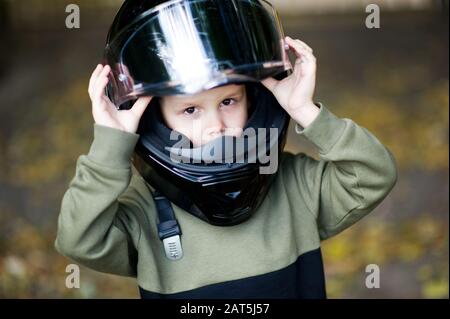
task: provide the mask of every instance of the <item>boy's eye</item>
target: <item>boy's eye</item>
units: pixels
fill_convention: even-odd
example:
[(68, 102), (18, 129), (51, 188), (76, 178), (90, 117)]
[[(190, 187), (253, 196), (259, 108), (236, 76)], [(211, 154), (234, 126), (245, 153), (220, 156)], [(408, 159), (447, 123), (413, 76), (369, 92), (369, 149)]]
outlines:
[(227, 106), (231, 105), (235, 103), (235, 100), (231, 98), (227, 99), (226, 98), (223, 102), (222, 100), (222, 105)]
[(190, 108), (186, 108), (184, 112), (185, 113), (189, 115), (191, 115), (195, 113), (196, 109), (195, 107), (188, 107)]

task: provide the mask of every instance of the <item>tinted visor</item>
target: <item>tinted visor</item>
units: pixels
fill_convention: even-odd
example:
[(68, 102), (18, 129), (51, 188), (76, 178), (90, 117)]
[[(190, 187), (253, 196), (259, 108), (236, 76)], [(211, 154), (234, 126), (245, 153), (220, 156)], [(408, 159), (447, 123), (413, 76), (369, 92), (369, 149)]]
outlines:
[(159, 96), (181, 94), (193, 94), (225, 84), (258, 81), (283, 72), (290, 68), (287, 55), (284, 49), (284, 37), (280, 22), (274, 9), (268, 2), (261, 0), (175, 0), (161, 4), (139, 16), (136, 20), (118, 34), (107, 46), (105, 53), (106, 62), (112, 69), (107, 90), (112, 101), (117, 106), (143, 95)]

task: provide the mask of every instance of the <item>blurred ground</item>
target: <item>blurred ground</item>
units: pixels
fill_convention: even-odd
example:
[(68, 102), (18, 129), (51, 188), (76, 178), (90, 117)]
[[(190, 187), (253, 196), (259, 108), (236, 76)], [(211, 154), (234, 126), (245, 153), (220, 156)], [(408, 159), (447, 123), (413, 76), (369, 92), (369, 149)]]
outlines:
[[(372, 214), (350, 229), (323, 244), (329, 298), (448, 298), (448, 190), (448, 15), (433, 11), (382, 13), (382, 29), (370, 31), (364, 27), (364, 13), (286, 17), (283, 22), (287, 34), (302, 39), (313, 47), (318, 60), (318, 79), (316, 98), (324, 103), (338, 116), (351, 118), (372, 132), (393, 151), (400, 169), (399, 181), (392, 193)], [(91, 12), (83, 16), (81, 30), (64, 29), (64, 8), (55, 20), (23, 26), (9, 24), (1, 14), (0, 87), (0, 210), (0, 298), (32, 298), (87, 297), (102, 298), (139, 297), (133, 280), (96, 273), (82, 267), (81, 290), (65, 288), (65, 267), (70, 262), (56, 253), (53, 248), (60, 201), (74, 172), (77, 157), (87, 151), (92, 140), (92, 121), (87, 93), (87, 84), (91, 72), (100, 59), (107, 30), (114, 14), (114, 8), (100, 13)], [(379, 264), (381, 271), (381, 289), (365, 289), (365, 267), (369, 264)], [(312, 152), (307, 142), (298, 140), (291, 131), (287, 150)]]

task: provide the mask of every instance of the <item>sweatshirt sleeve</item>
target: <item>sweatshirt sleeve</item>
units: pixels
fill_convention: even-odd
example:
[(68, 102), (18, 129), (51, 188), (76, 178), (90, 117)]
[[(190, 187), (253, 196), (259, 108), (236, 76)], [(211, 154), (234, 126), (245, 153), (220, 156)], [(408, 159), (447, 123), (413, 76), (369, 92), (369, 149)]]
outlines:
[(317, 220), (320, 238), (325, 239), (337, 234), (350, 226), (372, 211), (388, 194), (394, 186), (397, 180), (397, 170), (395, 160), (391, 152), (373, 135), (366, 129), (358, 125), (350, 119), (339, 119), (322, 104), (318, 104), (320, 111), (318, 116), (308, 127), (298, 131), (297, 133), (304, 136), (318, 148), (320, 160), (316, 160), (304, 154), (292, 155), (288, 160), (296, 178), (295, 184), (299, 187), (296, 192)]
[(125, 276), (136, 277), (137, 247), (140, 235), (140, 229), (137, 215), (140, 210), (140, 205), (130, 193), (134, 190), (128, 187), (132, 176), (131, 167), (131, 156), (138, 139), (139, 135), (118, 130), (100, 125), (94, 124), (94, 139), (88, 154), (80, 156), (77, 161), (76, 172), (62, 200), (60, 214), (58, 220), (58, 228), (55, 247), (58, 252), (81, 264), (98, 271)]

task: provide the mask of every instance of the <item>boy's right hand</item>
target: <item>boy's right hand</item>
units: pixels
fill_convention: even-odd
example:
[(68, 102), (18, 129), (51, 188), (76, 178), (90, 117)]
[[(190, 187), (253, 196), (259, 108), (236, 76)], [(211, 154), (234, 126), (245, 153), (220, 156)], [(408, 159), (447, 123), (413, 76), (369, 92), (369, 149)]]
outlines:
[(152, 99), (152, 97), (140, 97), (130, 110), (118, 110), (105, 93), (105, 88), (109, 81), (108, 76), (111, 69), (108, 65), (104, 66), (99, 64), (94, 71), (90, 79), (88, 92), (92, 102), (92, 112), (94, 119), (97, 124), (131, 133), (136, 133), (140, 119), (142, 115)]

